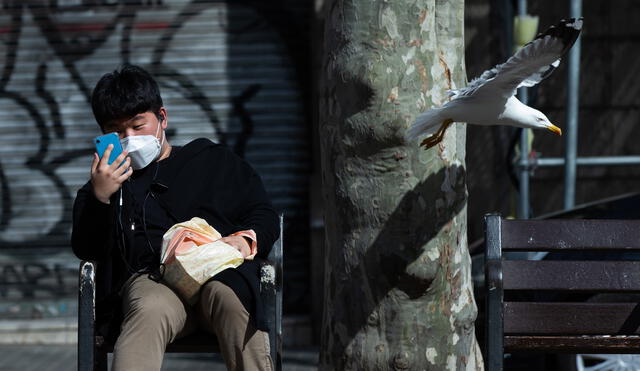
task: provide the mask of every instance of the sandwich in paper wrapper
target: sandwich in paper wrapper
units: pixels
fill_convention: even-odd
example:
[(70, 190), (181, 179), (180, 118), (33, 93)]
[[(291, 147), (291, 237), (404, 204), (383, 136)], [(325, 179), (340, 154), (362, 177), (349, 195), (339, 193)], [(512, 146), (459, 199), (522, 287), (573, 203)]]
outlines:
[(242, 254), (234, 247), (221, 241), (221, 234), (201, 218), (195, 217), (188, 221), (176, 224), (169, 229), (163, 236), (161, 263), (165, 266), (163, 278), (166, 283), (180, 294), (184, 300), (191, 305), (195, 304), (198, 300), (200, 288), (205, 282), (218, 273), (228, 268), (235, 268), (244, 262)]

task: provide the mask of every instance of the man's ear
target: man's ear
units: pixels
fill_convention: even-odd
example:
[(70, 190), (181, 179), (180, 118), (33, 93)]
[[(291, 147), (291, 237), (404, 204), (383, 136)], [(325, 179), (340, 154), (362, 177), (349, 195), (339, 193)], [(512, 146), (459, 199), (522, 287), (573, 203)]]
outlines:
[(167, 128), (167, 112), (165, 108), (163, 107), (161, 107), (159, 111), (161, 117), (160, 119), (160, 123), (163, 130)]

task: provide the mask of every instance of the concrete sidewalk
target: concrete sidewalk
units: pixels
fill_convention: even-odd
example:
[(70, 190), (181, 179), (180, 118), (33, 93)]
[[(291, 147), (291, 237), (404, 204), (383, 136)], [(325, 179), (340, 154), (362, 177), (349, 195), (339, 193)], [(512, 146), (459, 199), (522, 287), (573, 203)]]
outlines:
[[(77, 345), (0, 345), (0, 371), (77, 371)], [(222, 360), (218, 355), (204, 354), (166, 354), (162, 371), (178, 371), (182, 370), (195, 371), (225, 371), (226, 369)], [(308, 371), (317, 370), (318, 356), (318, 349), (310, 348), (303, 349), (284, 349), (284, 356), (283, 371)]]

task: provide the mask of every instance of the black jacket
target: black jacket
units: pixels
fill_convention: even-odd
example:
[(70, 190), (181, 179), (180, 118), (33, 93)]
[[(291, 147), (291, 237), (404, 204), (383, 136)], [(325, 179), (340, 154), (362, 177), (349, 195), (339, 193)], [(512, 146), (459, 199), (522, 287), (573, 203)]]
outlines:
[[(170, 157), (159, 162), (158, 169), (150, 186), (150, 194), (172, 217), (174, 223), (185, 221), (197, 216), (204, 219), (224, 236), (240, 230), (252, 229), (256, 232), (258, 244), (258, 257), (252, 261), (247, 261), (233, 271), (229, 270), (222, 272), (214, 278), (226, 283), (242, 298), (241, 292), (248, 286), (255, 301), (251, 303), (243, 302), (253, 317), (257, 328), (266, 330), (258, 293), (260, 264), (267, 256), (278, 235), (278, 218), (267, 196), (260, 178), (250, 166), (226, 147), (201, 138), (173, 151)], [(119, 211), (118, 192), (111, 197), (110, 204), (103, 204), (95, 198), (89, 182), (78, 191), (73, 212), (72, 248), (77, 257), (84, 260), (92, 260), (98, 263), (96, 282), (97, 290), (96, 316), (99, 326), (107, 324), (110, 332), (107, 336), (116, 336), (120, 319), (120, 300), (118, 292), (131, 273), (123, 253), (122, 245), (131, 246), (133, 238), (129, 228), (119, 228), (118, 217), (123, 218)]]

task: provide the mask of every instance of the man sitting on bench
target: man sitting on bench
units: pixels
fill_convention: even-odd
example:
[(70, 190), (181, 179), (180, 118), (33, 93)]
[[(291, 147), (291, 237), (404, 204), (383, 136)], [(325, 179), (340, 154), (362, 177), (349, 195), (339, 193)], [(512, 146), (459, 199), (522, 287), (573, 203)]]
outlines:
[[(269, 351), (269, 342), (259, 295), (260, 260), (266, 258), (278, 234), (278, 218), (267, 196), (260, 177), (249, 165), (224, 146), (201, 138), (182, 146), (170, 146), (165, 134), (169, 119), (156, 82), (149, 73), (139, 67), (127, 65), (101, 77), (92, 94), (91, 103), (96, 121), (104, 133), (117, 132), (124, 150), (112, 164), (107, 163), (113, 146), (107, 148), (102, 158), (94, 153), (90, 180), (78, 191), (73, 213), (72, 248), (78, 259), (97, 261), (97, 328), (114, 346), (113, 370), (160, 370), (166, 344), (200, 329), (215, 334), (228, 370), (271, 370), (273, 366)], [(235, 247), (245, 257), (257, 254), (255, 259), (246, 261), (237, 268), (224, 270), (202, 286), (199, 301), (193, 306), (188, 305), (171, 289), (161, 282), (160, 255), (163, 234), (174, 224), (189, 220), (193, 217), (201, 217), (222, 234), (224, 242)]]

